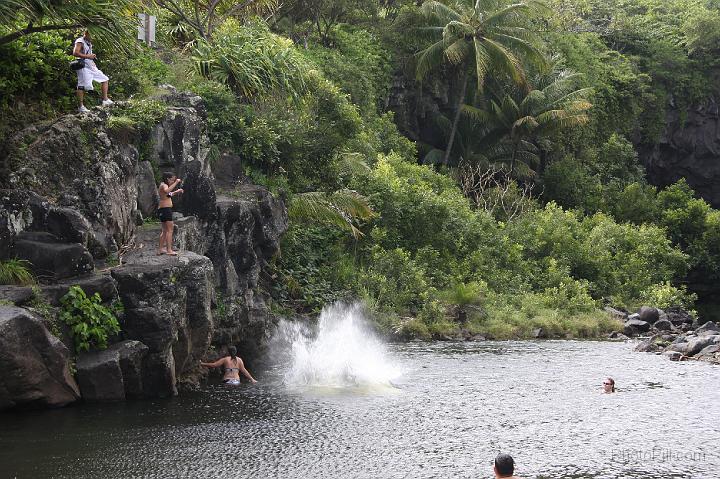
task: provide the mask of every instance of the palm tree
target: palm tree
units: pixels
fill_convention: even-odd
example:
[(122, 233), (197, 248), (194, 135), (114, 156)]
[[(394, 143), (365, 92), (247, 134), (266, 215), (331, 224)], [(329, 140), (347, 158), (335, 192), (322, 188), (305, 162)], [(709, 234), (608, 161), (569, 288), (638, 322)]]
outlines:
[(116, 47), (121, 47), (123, 37), (134, 37), (136, 21), (131, 12), (137, 11), (138, 2), (133, 0), (3, 0), (0, 3), (0, 45), (6, 44), (28, 35), (39, 32), (70, 30), (82, 28), (88, 28), (93, 31), (100, 42)]
[(511, 4), (506, 0), (458, 0), (444, 3), (431, 0), (423, 3), (421, 10), (429, 25), (421, 30), (441, 38), (419, 53), (416, 71), (417, 79), (421, 81), (431, 72), (447, 62), (459, 69), (462, 75), (459, 95), (444, 160), (447, 164), (451, 152), (460, 115), (461, 106), (464, 102), (469, 76), (474, 78), (478, 92), (482, 91), (486, 78), (490, 71), (496, 70), (507, 75), (518, 84), (524, 85), (526, 74), (518, 55), (544, 66), (544, 58), (538, 50), (539, 40), (529, 28), (529, 20), (546, 6), (539, 0), (522, 0)]
[[(482, 142), (487, 146), (493, 145), (495, 139), (502, 139), (495, 144), (505, 145), (510, 154), (509, 161), (511, 174), (515, 171), (517, 159), (541, 164), (541, 155), (545, 151), (552, 136), (563, 130), (588, 123), (587, 111), (593, 106), (587, 99), (591, 91), (591, 88), (576, 88), (580, 74), (562, 70), (538, 78), (536, 82), (539, 88), (528, 91), (516, 88), (496, 95), (491, 94), (489, 99), (484, 99), (482, 107), (463, 105), (461, 109), (464, 115), (480, 125), (484, 125), (486, 129)], [(528, 164), (533, 169), (536, 164)]]

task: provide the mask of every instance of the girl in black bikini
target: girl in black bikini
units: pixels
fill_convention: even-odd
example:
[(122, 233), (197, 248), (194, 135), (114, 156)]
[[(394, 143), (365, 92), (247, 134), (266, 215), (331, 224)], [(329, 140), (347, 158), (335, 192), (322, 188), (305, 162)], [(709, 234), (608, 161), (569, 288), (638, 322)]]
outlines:
[(173, 203), (171, 198), (177, 194), (181, 194), (185, 191), (181, 188), (175, 189), (182, 181), (171, 172), (165, 172), (163, 175), (163, 181), (158, 188), (159, 202), (158, 214), (162, 227), (159, 243), (158, 255), (166, 254), (172, 256), (177, 256), (177, 252), (173, 251), (173, 232), (174, 226), (172, 212)]
[(241, 358), (237, 356), (237, 349), (233, 346), (229, 346), (228, 351), (229, 355), (219, 359), (217, 361), (210, 363), (200, 362), (200, 365), (206, 367), (214, 368), (222, 366), (224, 367), (224, 376), (223, 383), (230, 385), (240, 385), (240, 379), (239, 374), (240, 372), (253, 383), (257, 382), (244, 366), (244, 364)]

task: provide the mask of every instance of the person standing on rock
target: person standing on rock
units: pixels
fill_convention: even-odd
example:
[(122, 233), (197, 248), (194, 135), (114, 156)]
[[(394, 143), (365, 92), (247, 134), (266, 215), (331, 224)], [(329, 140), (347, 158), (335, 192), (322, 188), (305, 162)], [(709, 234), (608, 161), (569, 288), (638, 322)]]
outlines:
[(177, 256), (178, 253), (173, 250), (173, 233), (174, 227), (172, 210), (173, 206), (172, 197), (177, 194), (181, 194), (185, 191), (181, 188), (176, 190), (177, 186), (181, 183), (180, 179), (176, 177), (174, 173), (166, 171), (163, 175), (163, 181), (158, 187), (159, 202), (158, 215), (162, 226), (159, 243), (158, 255), (166, 254), (172, 256)]
[(101, 83), (102, 100), (102, 106), (108, 106), (114, 103), (108, 96), (109, 79), (102, 71), (98, 69), (95, 63), (96, 56), (92, 51), (92, 45), (90, 32), (86, 29), (83, 35), (76, 40), (74, 45), (73, 56), (84, 60), (84, 67), (76, 70), (78, 78), (77, 87), (77, 94), (79, 101), (79, 112), (85, 113), (90, 111), (84, 106), (84, 92), (94, 90), (93, 82), (97, 82)]
[(200, 362), (200, 365), (205, 367), (214, 368), (222, 366), (224, 367), (224, 377), (223, 382), (228, 385), (240, 385), (240, 378), (239, 373), (241, 373), (254, 384), (257, 382), (244, 366), (244, 364), (241, 358), (237, 356), (237, 348), (231, 345), (228, 349), (229, 355), (219, 359), (217, 361), (210, 363)]

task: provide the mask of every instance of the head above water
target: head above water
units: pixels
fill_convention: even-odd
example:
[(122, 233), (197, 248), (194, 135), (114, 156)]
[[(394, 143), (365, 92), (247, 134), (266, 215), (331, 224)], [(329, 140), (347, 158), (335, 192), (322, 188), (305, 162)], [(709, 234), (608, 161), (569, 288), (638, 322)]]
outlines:
[(614, 393), (615, 391), (615, 382), (613, 378), (608, 377), (604, 379), (603, 384), (603, 388), (605, 392), (610, 392)]
[(163, 182), (168, 185), (175, 181), (176, 177), (175, 173), (173, 172), (165, 171), (167, 172), (163, 172), (162, 177)]
[(494, 469), (497, 477), (509, 477), (513, 476), (514, 472), (514, 460), (510, 455), (506, 454), (500, 454), (495, 458), (494, 465)]
[(228, 351), (229, 356), (234, 359), (238, 358), (237, 357), (237, 348), (234, 346), (229, 346)]

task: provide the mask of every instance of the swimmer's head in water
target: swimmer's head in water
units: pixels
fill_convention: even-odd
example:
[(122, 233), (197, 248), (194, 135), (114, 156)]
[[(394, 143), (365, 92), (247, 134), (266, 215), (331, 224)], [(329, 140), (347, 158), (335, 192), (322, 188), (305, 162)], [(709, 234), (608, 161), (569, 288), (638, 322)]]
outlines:
[(603, 382), (603, 389), (607, 392), (615, 392), (615, 382), (613, 378), (607, 377)]
[(513, 475), (514, 471), (514, 460), (510, 455), (506, 454), (499, 454), (495, 459), (494, 463), (494, 467), (496, 472), (498, 476), (503, 477), (509, 477)]
[(176, 176), (174, 172), (170, 172), (166, 171), (167, 172), (163, 172), (162, 177), (163, 182), (168, 185), (176, 179)]
[(229, 346), (228, 351), (229, 356), (231, 356), (234, 360), (237, 356), (237, 350), (235, 346)]

